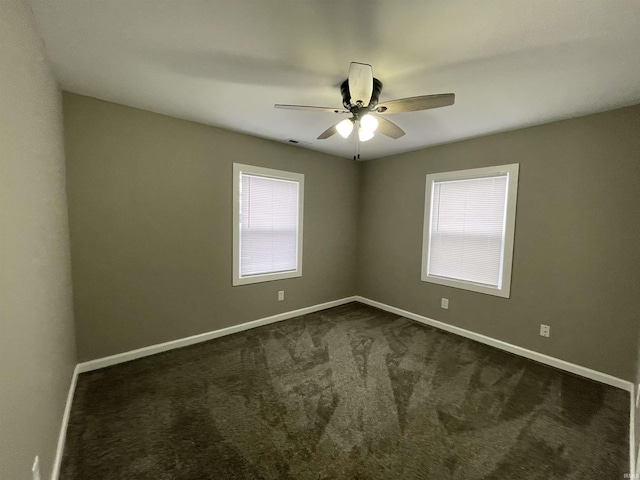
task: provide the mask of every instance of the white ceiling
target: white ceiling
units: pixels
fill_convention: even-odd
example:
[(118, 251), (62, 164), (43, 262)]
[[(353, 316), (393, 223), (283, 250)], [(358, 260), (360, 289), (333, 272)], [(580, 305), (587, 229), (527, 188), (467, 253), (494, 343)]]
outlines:
[(362, 157), (374, 158), (481, 135), (615, 108), (640, 102), (640, 0), (383, 0), (30, 0), (62, 89), (85, 95), (279, 141), (291, 139), (309, 143), (308, 148), (351, 158), (355, 143), (336, 135), (324, 141), (315, 138), (339, 118), (334, 114), (273, 109), (274, 102), (341, 107), (340, 83), (346, 78), (351, 60), (373, 64), (374, 76), (384, 83), (380, 101), (418, 95), (455, 92), (455, 106), (386, 116), (408, 133), (397, 141), (380, 135), (361, 145)]

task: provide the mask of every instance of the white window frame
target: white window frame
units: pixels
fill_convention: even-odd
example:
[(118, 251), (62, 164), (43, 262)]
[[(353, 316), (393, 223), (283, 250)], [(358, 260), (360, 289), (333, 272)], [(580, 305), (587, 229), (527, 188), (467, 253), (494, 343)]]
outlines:
[[(304, 174), (290, 172), (242, 164), (234, 163), (233, 168), (233, 276), (232, 285), (236, 286), (284, 279), (302, 276), (303, 221), (304, 201)], [(298, 182), (299, 186), (298, 195), (298, 225), (297, 248), (297, 269), (291, 271), (244, 276), (240, 276), (241, 232), (241, 226), (240, 222), (241, 216), (240, 191), (241, 177), (242, 173), (270, 178), (283, 179)]]
[[(427, 282), (506, 298), (510, 298), (511, 277), (512, 269), (516, 211), (519, 164), (505, 165), (432, 174), (426, 175), (426, 186), (424, 220), (421, 280)], [(507, 189), (507, 198), (505, 220), (505, 236), (502, 248), (502, 262), (501, 283), (499, 287), (495, 287), (463, 280), (434, 276), (428, 274), (430, 254), (433, 186), (434, 182), (469, 179), (506, 175), (508, 176)]]

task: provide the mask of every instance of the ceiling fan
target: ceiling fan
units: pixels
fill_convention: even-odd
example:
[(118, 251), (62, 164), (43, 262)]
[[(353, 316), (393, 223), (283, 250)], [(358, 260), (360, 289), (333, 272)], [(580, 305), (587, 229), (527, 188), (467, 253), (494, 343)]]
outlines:
[(322, 112), (331, 112), (341, 114), (351, 114), (350, 118), (344, 119), (334, 124), (318, 136), (319, 140), (329, 138), (337, 132), (344, 138), (348, 138), (357, 125), (358, 137), (361, 142), (373, 138), (375, 130), (389, 137), (395, 139), (402, 137), (406, 133), (394, 123), (379, 115), (391, 114), (431, 109), (452, 105), (456, 96), (452, 93), (416, 96), (377, 103), (383, 86), (381, 81), (373, 77), (372, 66), (368, 64), (350, 62), (349, 77), (342, 83), (340, 88), (344, 106), (339, 108), (298, 105), (274, 104), (275, 108)]

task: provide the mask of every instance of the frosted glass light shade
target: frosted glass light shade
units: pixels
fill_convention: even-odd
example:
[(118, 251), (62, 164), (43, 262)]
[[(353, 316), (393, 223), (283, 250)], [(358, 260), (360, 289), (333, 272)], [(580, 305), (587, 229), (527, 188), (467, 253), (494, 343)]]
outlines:
[(362, 142), (370, 140), (374, 135), (374, 131), (371, 130), (367, 130), (361, 127), (360, 127), (358, 131), (359, 139)]
[(377, 129), (378, 125), (378, 121), (376, 117), (372, 115), (368, 114), (363, 116), (360, 119), (360, 124), (361, 128), (367, 131), (373, 132)]
[(336, 129), (340, 135), (344, 138), (348, 138), (350, 135), (354, 127), (354, 123), (352, 119), (344, 119), (336, 125)]

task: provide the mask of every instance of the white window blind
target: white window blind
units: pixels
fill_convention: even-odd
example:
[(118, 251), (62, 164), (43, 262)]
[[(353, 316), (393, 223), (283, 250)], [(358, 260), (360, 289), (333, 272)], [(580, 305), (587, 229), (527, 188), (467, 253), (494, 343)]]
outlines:
[(437, 181), (433, 182), (428, 275), (473, 282), (499, 288), (502, 280), (503, 247), (505, 238), (508, 175), (499, 176), (448, 181)]
[(240, 277), (295, 271), (298, 269), (299, 206), (299, 190), (300, 186), (298, 181), (249, 174), (242, 172), (240, 176), (240, 242), (239, 263)]
[(519, 168), (518, 163), (497, 166), (430, 174), (426, 176), (425, 214), (421, 279), (426, 282), (508, 298), (510, 294)]

